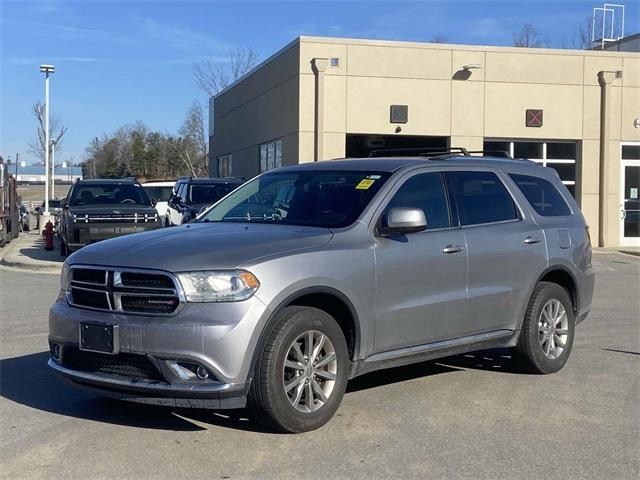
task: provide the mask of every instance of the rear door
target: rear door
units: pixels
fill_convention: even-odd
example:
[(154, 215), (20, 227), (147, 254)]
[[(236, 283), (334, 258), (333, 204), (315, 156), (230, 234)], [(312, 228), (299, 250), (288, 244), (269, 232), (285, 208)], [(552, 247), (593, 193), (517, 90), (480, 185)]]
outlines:
[(377, 353), (425, 344), (444, 339), (456, 337), (464, 333), (465, 317), (467, 263), (464, 234), (454, 222), (442, 171), (425, 170), (399, 181), (384, 208), (378, 221), (383, 221), (385, 214), (393, 207), (421, 208), (424, 212), (427, 220), (427, 229), (421, 232), (391, 237), (376, 237), (375, 257), (376, 261), (376, 284), (375, 301), (376, 307), (374, 352)]
[(467, 246), (468, 266), (468, 299), (465, 316), (467, 320), (464, 331), (469, 334), (516, 328), (537, 278), (547, 267), (547, 256), (544, 233), (524, 209), (518, 206), (502, 175), (496, 171), (470, 168), (446, 173), (448, 184), (454, 195), (460, 222)]

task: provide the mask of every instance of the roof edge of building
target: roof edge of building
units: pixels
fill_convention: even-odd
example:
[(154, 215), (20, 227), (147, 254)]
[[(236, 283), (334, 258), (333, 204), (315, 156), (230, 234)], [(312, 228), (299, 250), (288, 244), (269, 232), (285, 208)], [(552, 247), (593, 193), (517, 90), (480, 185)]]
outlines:
[(413, 41), (355, 38), (347, 37), (305, 36), (300, 36), (297, 40), (301, 43), (323, 43), (332, 44), (355, 45), (380, 46), (414, 48), (436, 49), (443, 50), (457, 50), (480, 51), (485, 52), (489, 51), (519, 53), (531, 53), (565, 55), (606, 56), (620, 56), (639, 57), (640, 53), (636, 52), (627, 52), (600, 50), (551, 48), (523, 47), (444, 43), (436, 43)]
[(289, 50), (299, 44), (300, 44), (303, 37), (299, 36), (293, 40), (277, 51), (264, 60), (259, 63), (254, 67), (236, 80), (220, 91), (214, 95), (211, 96), (214, 100), (246, 79), (275, 59), (282, 55)]

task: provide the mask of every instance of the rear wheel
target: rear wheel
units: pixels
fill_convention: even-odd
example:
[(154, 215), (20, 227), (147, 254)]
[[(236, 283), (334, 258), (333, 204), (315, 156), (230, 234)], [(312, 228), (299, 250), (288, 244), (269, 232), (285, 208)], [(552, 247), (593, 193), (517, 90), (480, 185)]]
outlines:
[(281, 311), (257, 361), (249, 395), (249, 407), (256, 420), (269, 428), (294, 433), (309, 431), (320, 427), (330, 420), (339, 407), (346, 387), (348, 374), (348, 353), (345, 338), (337, 322), (325, 312), (316, 308), (292, 306)]
[(547, 374), (559, 371), (566, 363), (570, 355), (573, 343), (575, 327), (575, 318), (571, 299), (567, 291), (562, 287), (554, 283), (540, 282), (534, 290), (527, 309), (521, 330), (519, 341), (514, 353), (525, 369), (533, 373)]

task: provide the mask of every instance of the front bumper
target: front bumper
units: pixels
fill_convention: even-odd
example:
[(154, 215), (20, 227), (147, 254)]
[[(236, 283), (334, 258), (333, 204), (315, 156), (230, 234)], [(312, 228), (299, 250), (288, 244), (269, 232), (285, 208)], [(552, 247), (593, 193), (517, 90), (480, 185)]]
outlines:
[(49, 366), (74, 386), (93, 391), (102, 395), (132, 402), (176, 407), (193, 408), (228, 409), (244, 408), (246, 404), (246, 397), (250, 383), (240, 384), (184, 385), (177, 385), (166, 383), (123, 378), (99, 373), (88, 373), (66, 368), (52, 358), (47, 362)]
[[(58, 360), (51, 358), (48, 366), (75, 385), (98, 391), (104, 395), (137, 402), (184, 407), (213, 408), (240, 408), (245, 406), (251, 375), (251, 363), (260, 328), (270, 315), (268, 309), (255, 296), (243, 302), (223, 303), (184, 304), (171, 316), (150, 316), (86, 310), (69, 306), (61, 296), (49, 311), (49, 342), (52, 352), (56, 344), (62, 349)], [(81, 322), (97, 323), (118, 326), (119, 336), (119, 353), (115, 355), (92, 353), (93, 357), (110, 364), (126, 356), (140, 358), (155, 368), (155, 376), (142, 376), (112, 369), (86, 368), (77, 361), (70, 363), (66, 362), (65, 352), (87, 353), (78, 350)], [(172, 367), (177, 362), (185, 362), (205, 367), (212, 374), (205, 380), (181, 378)]]
[(133, 224), (115, 224), (105, 223), (87, 224), (75, 223), (68, 230), (68, 234), (66, 240), (68, 246), (75, 249), (99, 241), (135, 233), (139, 233), (159, 228), (163, 225), (159, 222), (152, 222)]

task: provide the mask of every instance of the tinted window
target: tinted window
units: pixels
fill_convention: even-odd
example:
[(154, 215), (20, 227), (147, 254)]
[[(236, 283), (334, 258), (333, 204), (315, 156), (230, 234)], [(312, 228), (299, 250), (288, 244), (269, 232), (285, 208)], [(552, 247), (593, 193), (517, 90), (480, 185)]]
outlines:
[(345, 227), (356, 220), (389, 176), (387, 172), (351, 171), (321, 171), (311, 169), (283, 172), (267, 173), (241, 186), (200, 218), (200, 222), (225, 222), (270, 223), (327, 227)]
[(566, 202), (554, 185), (545, 179), (531, 176), (511, 174), (510, 176), (537, 213), (543, 216), (557, 216), (570, 215), (571, 211)]
[(173, 186), (143, 186), (143, 187), (149, 198), (152, 198), (159, 202), (167, 202), (171, 196), (173, 191)]
[(495, 174), (491, 172), (465, 171), (467, 172), (448, 172), (447, 175), (451, 180), (462, 225), (470, 225), (518, 219), (516, 207), (506, 188)]
[(386, 211), (392, 208), (399, 207), (418, 208), (424, 211), (427, 221), (427, 229), (445, 228), (451, 226), (446, 192), (442, 175), (439, 173), (429, 173), (427, 174), (419, 174), (407, 180), (400, 188), (393, 197), (387, 206)]
[(108, 183), (104, 184), (79, 184), (74, 187), (70, 200), (70, 205), (74, 206), (87, 205), (110, 204), (137, 204), (150, 205), (150, 201), (143, 189), (140, 185), (129, 183)]
[(203, 185), (193, 184), (191, 187), (191, 191), (190, 195), (192, 204), (201, 204), (205, 203), (212, 204), (216, 202), (239, 186), (236, 184), (212, 184), (208, 185), (204, 184)]

